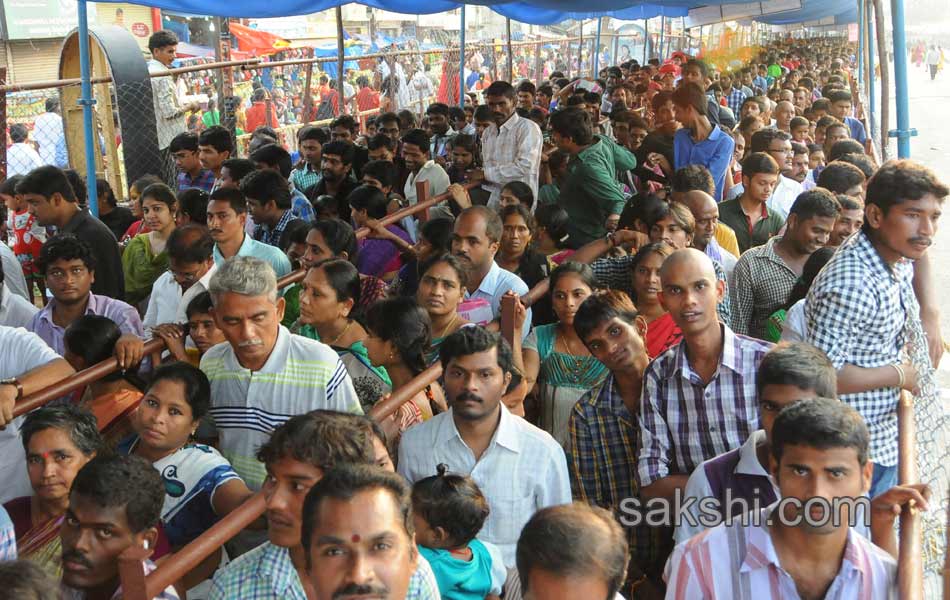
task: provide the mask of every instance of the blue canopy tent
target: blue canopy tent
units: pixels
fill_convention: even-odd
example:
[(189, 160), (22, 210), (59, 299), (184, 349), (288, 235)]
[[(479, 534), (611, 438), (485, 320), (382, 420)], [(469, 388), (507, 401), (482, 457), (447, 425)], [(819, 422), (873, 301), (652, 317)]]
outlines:
[[(646, 3), (629, 0), (600, 0), (586, 11), (577, 11), (577, 0), (534, 0), (506, 1), (484, 0), (470, 3), (489, 6), (497, 13), (520, 22), (538, 25), (554, 24), (569, 19), (587, 19), (607, 16), (622, 20), (637, 20), (655, 17), (684, 17), (690, 9), (709, 5), (738, 4), (748, 0), (656, 0)], [(348, 3), (343, 0), (278, 0), (271, 2), (235, 2), (227, 0), (149, 0), (147, 5), (175, 12), (222, 16), (236, 16), (260, 18), (309, 14), (326, 10)], [(87, 153), (87, 181), (91, 209), (96, 212), (95, 167), (93, 157), (93, 127), (92, 98), (89, 69), (88, 30), (86, 0), (78, 0), (80, 55), (83, 112)], [(757, 17), (757, 21), (769, 24), (803, 23), (834, 16), (835, 24), (857, 22), (856, 0), (804, 0), (801, 9)], [(451, 0), (431, 0), (421, 5), (411, 0), (362, 0), (360, 4), (388, 11), (409, 14), (433, 14), (461, 8), (461, 17), (464, 25), (465, 3)], [(891, 0), (894, 17), (895, 56), (904, 56), (903, 0)], [(906, 76), (902, 82), (901, 72), (897, 69), (899, 130), (906, 130), (906, 95)], [(909, 139), (907, 144), (899, 144), (901, 157), (909, 155)], [(464, 47), (464, 27), (461, 28), (461, 41)], [(464, 62), (464, 53), (460, 53), (460, 60)]]

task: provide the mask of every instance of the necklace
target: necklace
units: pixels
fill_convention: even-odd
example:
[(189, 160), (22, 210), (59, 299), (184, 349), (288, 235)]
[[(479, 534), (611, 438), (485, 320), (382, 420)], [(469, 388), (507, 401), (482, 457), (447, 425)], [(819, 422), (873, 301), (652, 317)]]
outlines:
[(459, 316), (457, 312), (456, 312), (453, 317), (442, 331), (440, 338), (444, 338), (446, 334), (446, 333), (457, 320)]
[(335, 337), (332, 341), (327, 342), (327, 345), (333, 346), (344, 336), (351, 326), (354, 321), (350, 320), (340, 334)]
[(584, 357), (574, 353), (567, 336), (558, 335), (557, 339), (562, 342), (562, 346), (566, 349), (566, 353), (574, 367), (569, 369), (573, 378), (574, 382), (580, 381), (584, 363)]

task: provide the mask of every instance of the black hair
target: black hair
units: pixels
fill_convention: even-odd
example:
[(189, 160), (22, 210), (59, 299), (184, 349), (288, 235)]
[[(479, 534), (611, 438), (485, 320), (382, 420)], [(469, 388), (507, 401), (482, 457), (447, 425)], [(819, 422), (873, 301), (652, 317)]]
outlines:
[(319, 513), (325, 499), (350, 500), (357, 494), (368, 491), (385, 490), (390, 495), (404, 531), (411, 542), (415, 533), (412, 512), (411, 491), (409, 485), (402, 477), (371, 464), (346, 464), (330, 469), (311, 489), (304, 500), (302, 531), (302, 542), (309, 565), (314, 529), (319, 520)]
[(549, 277), (549, 294), (553, 297), (558, 282), (563, 278), (570, 275), (576, 276), (588, 287), (593, 291), (597, 290), (599, 286), (595, 274), (588, 264), (569, 261), (557, 266), (551, 273)]
[(494, 82), (487, 87), (483, 92), (483, 97), (492, 96), (502, 96), (513, 100), (516, 96), (516, 92), (514, 87), (508, 82), (499, 80)]
[(311, 225), (311, 229), (319, 232), (324, 239), (327, 246), (335, 256), (341, 257), (345, 251), (347, 261), (355, 264), (358, 253), (358, 243), (353, 228), (347, 223), (337, 218), (314, 221)]
[(166, 243), (166, 248), (169, 259), (180, 263), (191, 264), (207, 262), (213, 256), (214, 241), (206, 227), (196, 224), (187, 224), (173, 230)]
[(15, 123), (10, 126), (8, 131), (10, 138), (13, 143), (23, 143), (29, 138), (29, 131), (25, 125), (21, 123)]
[(451, 245), (451, 237), (453, 232), (454, 222), (452, 219), (444, 218), (436, 218), (425, 222), (421, 226), (420, 231), (421, 237), (428, 241), (436, 252), (449, 252)]
[(524, 182), (515, 180), (507, 183), (503, 186), (502, 190), (509, 190), (519, 201), (519, 203), (525, 206), (530, 210), (534, 202), (534, 194), (530, 186)]
[(189, 188), (178, 193), (178, 208), (179, 212), (189, 217), (191, 222), (199, 225), (206, 226), (207, 222), (207, 205), (209, 201), (209, 195), (205, 190), (198, 188)]
[(88, 270), (94, 272), (96, 267), (96, 259), (89, 245), (83, 240), (70, 233), (62, 233), (51, 238), (43, 244), (37, 262), (41, 272), (45, 275), (51, 264), (59, 260), (81, 260)]
[(533, 239), (536, 234), (537, 224), (535, 219), (530, 211), (530, 207), (520, 203), (513, 205), (507, 205), (499, 208), (499, 216), (504, 227), (504, 222), (509, 216), (516, 215), (521, 217), (529, 231)]
[(427, 312), (410, 297), (396, 297), (374, 303), (365, 313), (364, 325), (374, 336), (393, 343), (403, 363), (412, 371), (413, 375), (417, 375), (428, 367), (427, 354), (431, 340), (431, 323)]
[(832, 104), (839, 101), (845, 100), (852, 103), (852, 98), (851, 94), (847, 90), (841, 89), (835, 89), (826, 94), (821, 94), (828, 99)]
[(330, 287), (334, 290), (338, 302), (342, 302), (352, 299), (354, 307), (351, 312), (351, 316), (360, 302), (361, 284), (359, 273), (353, 263), (339, 258), (331, 258), (319, 262), (313, 265), (310, 269), (319, 269), (323, 271)]
[(582, 302), (574, 316), (573, 326), (576, 333), (586, 345), (588, 337), (599, 324), (617, 318), (632, 324), (639, 314), (628, 295), (618, 290), (608, 290), (597, 294), (593, 294)]
[(842, 211), (847, 210), (863, 210), (864, 208), (863, 202), (858, 198), (839, 193), (835, 195)]
[(701, 86), (694, 82), (685, 82), (673, 91), (671, 98), (675, 106), (686, 107), (692, 106), (699, 115), (706, 116), (708, 102), (705, 92)]
[(861, 143), (853, 139), (847, 138), (836, 142), (832, 145), (826, 158), (829, 162), (836, 160), (843, 155), (853, 153), (860, 154), (864, 154), (864, 148)]
[(184, 389), (184, 399), (192, 410), (192, 421), (196, 422), (203, 418), (208, 412), (210, 407), (210, 383), (203, 371), (188, 363), (180, 361), (163, 364), (155, 370), (149, 383), (148, 389), (152, 388), (160, 381), (168, 380), (181, 383)]
[(237, 215), (245, 214), (247, 211), (247, 203), (245, 195), (240, 189), (230, 188), (219, 188), (210, 194), (209, 201), (218, 201), (227, 202)]
[(340, 127), (348, 129), (351, 133), (355, 133), (358, 129), (358, 125), (355, 119), (350, 115), (344, 114), (337, 117), (331, 121), (330, 126), (331, 130)]
[(91, 460), (79, 470), (72, 484), (70, 495), (83, 496), (102, 508), (123, 507), (130, 530), (134, 533), (139, 533), (158, 524), (166, 494), (162, 477), (152, 464), (139, 456), (127, 455), (101, 454)]
[[(477, 155), (477, 140), (476, 136), (469, 134), (457, 134), (449, 143), (450, 148), (461, 148), (475, 155)], [(472, 156), (477, 160), (477, 156)]]
[(215, 125), (206, 129), (199, 135), (198, 144), (212, 147), (218, 152), (226, 152), (234, 153), (233, 143), (230, 132), (225, 128), (219, 125)]
[(602, 577), (608, 591), (605, 600), (614, 598), (625, 580), (629, 558), (627, 536), (613, 515), (607, 510), (582, 503), (574, 503), (541, 509), (530, 518), (521, 531), (516, 548), (516, 564), (523, 592), (528, 593), (531, 573), (535, 568), (561, 576)]
[(289, 179), (293, 166), (291, 157), (287, 150), (275, 143), (261, 145), (251, 153), (249, 157), (253, 162), (265, 164), (272, 168), (276, 167), (280, 175), (285, 179)]
[(281, 251), (286, 252), (291, 244), (305, 244), (307, 235), (310, 230), (310, 222), (300, 219), (292, 219), (287, 223), (281, 236), (278, 242), (278, 247)]
[(777, 139), (784, 142), (791, 139), (790, 134), (773, 127), (766, 127), (757, 131), (752, 134), (749, 149), (749, 153), (767, 153), (773, 140)]
[(458, 357), (489, 351), (495, 347), (497, 354), (497, 363), (503, 372), (514, 374), (515, 370), (511, 348), (507, 341), (498, 332), (492, 332), (478, 325), (471, 327), (464, 327), (447, 336), (439, 347), (439, 357), (443, 368), (447, 367), (452, 360)]
[(394, 152), (396, 148), (396, 142), (390, 137), (384, 133), (378, 133), (367, 140), (367, 150), (376, 150), (382, 148), (384, 148), (391, 152)]
[(370, 218), (376, 219), (380, 219), (386, 216), (387, 212), (388, 200), (385, 194), (381, 190), (374, 186), (366, 184), (362, 184), (353, 189), (347, 196), (347, 202), (352, 210), (365, 210)]
[(29, 442), (34, 434), (49, 429), (58, 429), (68, 434), (70, 440), (83, 455), (90, 457), (103, 449), (105, 444), (98, 428), (96, 416), (87, 409), (71, 404), (47, 405), (28, 413), (20, 427), (20, 435), (24, 450), (28, 451)]
[[(17, 194), (16, 188), (19, 182), (23, 179), (23, 175), (15, 175), (10, 177), (9, 177), (2, 182), (0, 182), (0, 194), (12, 196)], [(100, 197), (104, 194), (98, 190), (98, 182), (102, 181), (108, 184), (105, 180), (99, 179), (97, 182), (97, 193)], [(114, 206), (115, 201), (113, 196), (112, 201)]]
[(752, 152), (741, 162), (743, 178), (748, 177), (750, 180), (754, 175), (761, 174), (770, 174), (774, 175), (780, 173), (780, 168), (778, 164), (772, 156), (766, 152)]
[[(365, 164), (361, 170), (363, 176), (368, 176), (378, 181), (382, 186), (391, 188), (397, 183), (399, 174), (398, 169), (392, 161), (380, 160), (374, 160)], [(350, 201), (351, 207), (353, 203)]]
[[(831, 160), (841, 162), (845, 162), (853, 165), (860, 169), (867, 179), (870, 179), (876, 171), (876, 167), (873, 163), (868, 155), (863, 152), (852, 152), (843, 154)], [(836, 147), (841, 142), (835, 144)]]
[(60, 583), (52, 578), (38, 563), (28, 559), (21, 559), (15, 560), (7, 560), (0, 562), (0, 589), (4, 590), (6, 597), (21, 600), (57, 600), (61, 598)]
[(292, 207), (292, 196), (288, 180), (280, 173), (267, 169), (255, 171), (243, 178), (240, 184), (240, 189), (246, 199), (252, 199), (264, 206), (273, 200), (277, 209), (288, 210)]
[(710, 195), (715, 197), (715, 182), (710, 172), (706, 166), (698, 164), (690, 164), (675, 170), (671, 179), (671, 188), (673, 192), (687, 192), (698, 190), (705, 192)]
[(85, 180), (75, 169), (67, 169), (63, 172), (72, 188), (76, 198), (76, 202), (81, 206), (85, 206), (87, 203), (87, 190)]
[(171, 153), (175, 153), (182, 150), (194, 152), (198, 152), (198, 135), (193, 132), (184, 132), (175, 136), (171, 141), (168, 147), (168, 151)]
[(466, 545), (478, 535), (490, 513), (489, 503), (478, 486), (471, 477), (462, 474), (448, 473), (448, 464), (438, 464), (436, 475), (423, 478), (415, 483), (412, 490), (412, 501), (413, 511), (425, 521), (431, 528), (440, 527), (447, 533), (447, 546), (454, 548)]
[(484, 219), (486, 235), (490, 243), (500, 242), (503, 228), (503, 224), (498, 212), (482, 205), (474, 205), (463, 210), (459, 215), (456, 222), (464, 216), (468, 214), (478, 214)]
[(446, 251), (440, 254), (435, 254), (428, 259), (423, 263), (419, 265), (418, 274), (423, 275), (436, 264), (446, 264), (458, 275), (461, 287), (465, 288), (468, 275), (468, 268), (463, 264), (459, 258)]
[(400, 121), (399, 116), (394, 112), (387, 112), (378, 116), (376, 120), (379, 127), (384, 123), (389, 122), (395, 122), (398, 124)]
[[(109, 182), (105, 179), (97, 178), (96, 183), (97, 197), (106, 201), (109, 206), (116, 207), (117, 203), (114, 192)], [(10, 192), (5, 191), (3, 187), (0, 187), (0, 193), (10, 194)], [(16, 182), (13, 183), (14, 187), (21, 177), (16, 176), (10, 179), (16, 179)]]
[(160, 30), (153, 33), (148, 40), (148, 48), (150, 52), (160, 48), (176, 45), (180, 42), (179, 41), (175, 33), (169, 30)]
[[(63, 341), (65, 349), (83, 359), (87, 368), (113, 357), (116, 342), (121, 338), (122, 332), (114, 321), (104, 316), (89, 314), (85, 314), (73, 321), (65, 330)], [(141, 390), (143, 383), (134, 370), (124, 371), (119, 370), (102, 377), (101, 381), (114, 381), (125, 379), (134, 386)]]
[(318, 141), (321, 145), (326, 143), (330, 140), (330, 136), (325, 128), (311, 125), (306, 125), (297, 131), (297, 137), (298, 143), (308, 140)]
[(863, 173), (858, 167), (842, 161), (829, 162), (818, 176), (817, 185), (828, 190), (833, 193), (845, 193), (856, 186), (860, 186), (864, 184), (866, 179)]
[[(918, 200), (927, 195), (934, 195), (941, 203), (950, 191), (945, 184), (940, 181), (932, 170), (925, 166), (909, 160), (892, 160), (884, 164), (868, 182), (866, 193), (866, 204), (873, 204), (879, 207), (885, 215), (893, 206), (901, 204), (909, 200)], [(863, 227), (868, 228), (867, 221)]]
[(545, 204), (537, 207), (535, 214), (538, 228), (544, 228), (548, 235), (554, 242), (555, 245), (558, 249), (567, 247), (569, 238), (568, 229), (568, 225), (570, 218), (565, 209), (557, 204)]
[(372, 464), (375, 454), (372, 441), (362, 429), (353, 426), (351, 415), (329, 410), (315, 410), (305, 414), (294, 416), (275, 429), (268, 439), (256, 452), (256, 460), (267, 465), (271, 465), (286, 457), (327, 471), (340, 464), (355, 463)]
[(705, 62), (701, 60), (693, 58), (686, 61), (681, 70), (684, 71), (687, 69), (695, 67), (699, 70), (703, 78), (708, 77), (708, 68)]
[(575, 107), (570, 107), (554, 112), (551, 117), (549, 124), (552, 129), (560, 135), (571, 139), (575, 144), (583, 146), (593, 143), (593, 134), (590, 114), (583, 110)]
[(410, 144), (418, 147), (422, 153), (429, 155), (430, 151), (430, 139), (428, 134), (422, 129), (412, 129), (402, 136), (401, 140), (403, 144)]
[(534, 83), (528, 80), (522, 80), (518, 85), (516, 89), (517, 93), (529, 93), (533, 95), (536, 93), (537, 89)]
[(195, 296), (188, 304), (186, 308), (186, 316), (189, 320), (194, 314), (209, 314), (213, 305), (213, 301), (209, 292), (205, 291)]
[(868, 459), (869, 433), (863, 418), (849, 405), (836, 399), (818, 397), (801, 401), (784, 408), (774, 421), (771, 439), (771, 452), (776, 461), (780, 463), (785, 447), (790, 445), (811, 447), (823, 450), (834, 448), (852, 448), (856, 450), (859, 464), (863, 467)]
[(452, 105), (454, 106), (449, 107), (449, 118), (453, 120), (466, 119), (468, 118), (464, 109), (458, 106)]
[(177, 198), (174, 192), (170, 187), (163, 183), (155, 183), (142, 190), (140, 197), (140, 202), (144, 203), (145, 198), (150, 198), (165, 204), (170, 210), (176, 207), (177, 203)]
[(55, 194), (60, 194), (67, 202), (77, 202), (77, 195), (64, 171), (54, 166), (47, 165), (36, 168), (21, 178), (16, 185), (16, 193), (21, 195), (32, 194), (39, 195), (48, 200)]
[(355, 157), (355, 147), (351, 142), (338, 140), (325, 143), (322, 148), (322, 155), (330, 155), (339, 156), (341, 161), (345, 165), (351, 165)]
[(799, 224), (803, 222), (815, 217), (827, 217), (836, 218), (840, 213), (841, 208), (834, 194), (827, 190), (821, 187), (817, 187), (799, 194), (789, 210), (789, 215), (793, 214), (797, 215)]
[(473, 121), (491, 121), (493, 117), (491, 109), (485, 104), (480, 105), (476, 106), (473, 115)]
[(239, 183), (249, 174), (257, 170), (257, 166), (255, 162), (251, 160), (243, 158), (229, 158), (222, 162), (222, 168), (227, 168), (229, 176), (235, 183)]
[(812, 390), (816, 396), (836, 398), (837, 375), (834, 366), (823, 352), (810, 344), (802, 342), (783, 342), (775, 346), (764, 355), (756, 372), (756, 390), (761, 399), (762, 390), (768, 385), (791, 385), (804, 390)]
[(436, 102), (429, 105), (426, 110), (425, 114), (428, 115), (433, 114), (445, 116), (447, 119), (449, 115), (449, 107), (444, 103)]
[(307, 194), (316, 215), (319, 220), (326, 220), (327, 218), (338, 219), (339, 217), (338, 213), (339, 203), (335, 197), (327, 194), (322, 194), (318, 195), (314, 198), (313, 196), (317, 190), (317, 184), (307, 188)]

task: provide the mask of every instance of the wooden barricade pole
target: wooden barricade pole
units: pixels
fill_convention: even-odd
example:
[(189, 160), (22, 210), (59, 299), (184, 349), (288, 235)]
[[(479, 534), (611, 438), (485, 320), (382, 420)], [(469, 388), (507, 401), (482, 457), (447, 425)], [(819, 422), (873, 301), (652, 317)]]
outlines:
[[(417, 201), (417, 205), (422, 204), (430, 198), (430, 183), (427, 179), (422, 181), (416, 181), (415, 184)], [(421, 210), (420, 221), (429, 221), (429, 206), (425, 204), (425, 208)]]
[(519, 300), (514, 296), (507, 295), (502, 297), (501, 302), (500, 327), (500, 332), (509, 344), (513, 346), (516, 335), (520, 335), (520, 331), (516, 331), (514, 316), (516, 304)]
[[(899, 528), (900, 532), (898, 566), (898, 587), (901, 600), (923, 600), (922, 535), (920, 508), (904, 506), (899, 518)], [(898, 440), (899, 446), (898, 481), (900, 485), (909, 485), (919, 482), (919, 475), (917, 467), (916, 444), (913, 397), (908, 391), (902, 391), (898, 407)]]

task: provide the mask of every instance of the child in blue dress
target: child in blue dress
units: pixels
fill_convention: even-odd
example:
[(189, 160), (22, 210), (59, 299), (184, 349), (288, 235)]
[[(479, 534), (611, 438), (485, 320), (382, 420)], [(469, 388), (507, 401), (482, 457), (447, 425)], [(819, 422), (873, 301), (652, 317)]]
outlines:
[(447, 465), (439, 463), (436, 475), (418, 481), (413, 487), (412, 500), (417, 543), (421, 554), (430, 564), (435, 575), (442, 598), (448, 600), (480, 600), (500, 597), (507, 572), (500, 552), (494, 545), (476, 539), (489, 513), (488, 502), (474, 481), (467, 476), (447, 473)]

